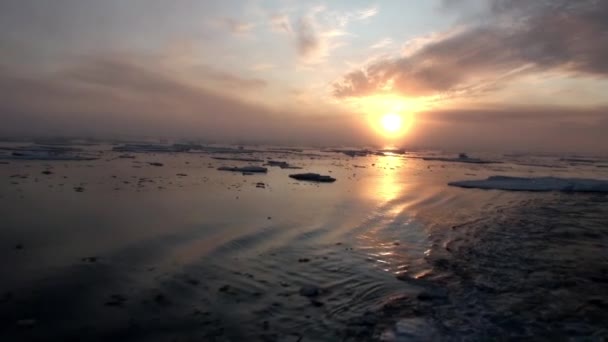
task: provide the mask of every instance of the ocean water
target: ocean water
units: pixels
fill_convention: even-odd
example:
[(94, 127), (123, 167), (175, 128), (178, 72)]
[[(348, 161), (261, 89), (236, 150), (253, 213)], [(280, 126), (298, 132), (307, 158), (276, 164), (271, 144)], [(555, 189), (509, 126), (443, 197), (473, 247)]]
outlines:
[[(500, 164), (482, 164), (420, 159), (424, 156), (446, 156), (433, 152), (358, 156), (317, 150), (283, 151), (261, 147), (247, 158), (287, 161), (303, 170), (270, 167), (267, 174), (246, 175), (216, 170), (221, 166), (263, 165), (255, 162), (216, 160), (214, 156), (243, 158), (243, 153), (128, 153), (136, 158), (118, 158), (123, 152), (112, 152), (108, 145), (85, 147), (98, 160), (8, 160), (0, 165), (0, 340), (5, 341), (334, 341), (520, 340), (524, 339), (605, 340), (608, 336), (608, 195), (604, 193), (541, 192), (466, 189), (446, 185), (450, 182), (499, 176), (608, 179), (608, 161), (563, 156), (501, 155), (475, 155)], [(316, 172), (337, 178), (335, 183), (309, 183), (288, 178), (289, 173)]]

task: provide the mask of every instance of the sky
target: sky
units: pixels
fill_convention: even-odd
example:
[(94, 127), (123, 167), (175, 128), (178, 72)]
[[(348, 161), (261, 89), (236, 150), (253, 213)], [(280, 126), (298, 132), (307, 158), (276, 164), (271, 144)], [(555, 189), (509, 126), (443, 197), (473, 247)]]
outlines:
[[(425, 0), (364, 1), (232, 0), (224, 1), (178, 0), (2, 0), (0, 4), (0, 136), (157, 137), (229, 142), (251, 142), (302, 145), (383, 146), (387, 145), (470, 150), (553, 151), (608, 154), (608, 0)], [(394, 132), (383, 130), (381, 120), (388, 114), (399, 116), (403, 126)]]

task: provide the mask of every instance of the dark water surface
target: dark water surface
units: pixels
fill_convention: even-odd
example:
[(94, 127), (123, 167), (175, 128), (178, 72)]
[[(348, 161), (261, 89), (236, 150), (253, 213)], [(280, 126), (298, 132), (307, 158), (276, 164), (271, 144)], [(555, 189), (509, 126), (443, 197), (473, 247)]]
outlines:
[[(2, 341), (92, 341), (121, 340), (144, 341), (353, 341), (468, 340), (511, 339), (601, 340), (608, 337), (608, 196), (600, 194), (576, 194), (487, 191), (447, 187), (449, 181), (501, 174), (532, 176), (580, 176), (608, 179), (608, 171), (587, 165), (532, 166), (515, 163), (476, 165), (421, 160), (402, 156), (351, 157), (317, 151), (313, 154), (255, 155), (261, 159), (284, 159), (309, 171), (332, 175), (339, 180), (331, 185), (299, 182), (287, 177), (298, 170), (270, 168), (268, 175), (246, 175), (216, 171), (217, 166), (249, 163), (214, 160), (203, 154), (137, 154), (136, 159), (119, 159), (110, 151), (97, 161), (14, 161), (0, 166), (0, 242), (0, 336)], [(162, 168), (147, 162), (163, 162)]]

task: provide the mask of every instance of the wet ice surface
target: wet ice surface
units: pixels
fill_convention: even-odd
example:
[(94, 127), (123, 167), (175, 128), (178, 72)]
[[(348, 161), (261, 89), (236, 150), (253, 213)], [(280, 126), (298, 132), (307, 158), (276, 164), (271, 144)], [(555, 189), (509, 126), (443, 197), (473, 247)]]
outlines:
[(437, 240), (439, 248), (431, 249), (428, 260), (433, 270), (421, 278), (409, 281), (426, 282), (429, 289), (429, 296), (405, 299), (385, 308), (383, 317), (401, 317), (385, 325), (380, 338), (389, 341), (409, 340), (406, 335), (398, 333), (402, 319), (427, 322), (418, 332), (423, 337), (430, 332), (444, 340), (492, 340), (498, 337), (519, 340), (532, 338), (563, 340), (604, 340), (608, 335), (606, 320), (608, 316), (608, 255), (606, 251), (608, 236), (606, 221), (608, 210), (608, 198), (604, 195), (551, 194), (542, 196), (536, 196), (504, 206), (489, 209), (481, 219), (453, 226), (448, 233)]
[[(503, 174), (521, 177), (557, 176), (607, 179), (608, 171), (578, 158), (512, 157), (497, 165), (427, 161), (399, 154), (266, 148), (267, 152), (214, 148), (191, 153), (164, 150), (144, 144), (145, 153), (132, 146), (112, 152), (108, 146), (91, 147), (98, 161), (45, 161), (13, 160), (1, 165), (0, 212), (2, 219), (0, 258), (0, 337), (16, 340), (254, 341), (481, 340), (497, 337), (606, 337), (608, 278), (607, 232), (608, 198), (599, 194), (515, 193), (447, 187), (447, 182)], [(293, 170), (270, 166), (266, 174), (247, 174), (217, 171), (228, 162), (236, 167), (261, 166), (273, 159), (336, 178), (336, 183), (320, 184), (290, 179)], [(498, 156), (479, 156), (494, 161)]]

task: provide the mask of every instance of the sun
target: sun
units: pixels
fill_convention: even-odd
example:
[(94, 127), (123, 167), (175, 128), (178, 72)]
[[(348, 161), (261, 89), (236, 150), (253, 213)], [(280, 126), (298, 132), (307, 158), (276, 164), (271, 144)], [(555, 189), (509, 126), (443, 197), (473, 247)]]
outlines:
[(403, 128), (403, 124), (401, 116), (393, 113), (387, 113), (381, 117), (381, 126), (384, 131), (389, 134), (395, 134), (400, 132)]

